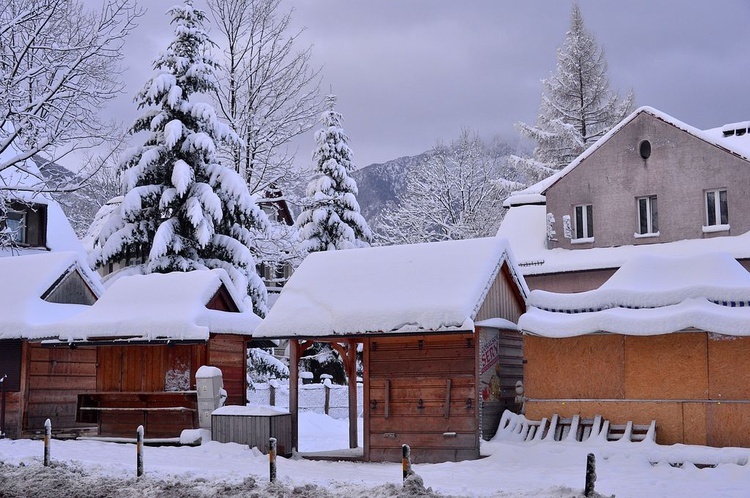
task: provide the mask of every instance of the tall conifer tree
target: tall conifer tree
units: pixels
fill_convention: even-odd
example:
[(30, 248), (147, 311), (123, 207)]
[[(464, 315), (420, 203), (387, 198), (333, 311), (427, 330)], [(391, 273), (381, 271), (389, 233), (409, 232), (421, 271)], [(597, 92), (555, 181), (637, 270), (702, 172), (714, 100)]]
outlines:
[(175, 27), (175, 37), (166, 50), (154, 63), (155, 74), (135, 97), (139, 108), (148, 108), (132, 127), (130, 133), (146, 132), (148, 137), (143, 145), (130, 151), (121, 164), (125, 195), (122, 203), (100, 234), (93, 257), (94, 263), (99, 265), (126, 260), (134, 256), (143, 258), (142, 270), (147, 273), (224, 268), (238, 289), (247, 291), (255, 312), (263, 317), (267, 311), (265, 287), (256, 272), (254, 259), (249, 249), (257, 232), (268, 229), (268, 219), (255, 203), (242, 177), (233, 170), (220, 164), (216, 156), (217, 141), (237, 141), (236, 135), (226, 126), (218, 121), (213, 106), (191, 100), (195, 95), (214, 91), (214, 71), (217, 65), (206, 52), (211, 43), (202, 27), (205, 17), (204, 12), (193, 7), (192, 0), (186, 0), (184, 5), (172, 7), (169, 12)]
[(355, 180), (350, 176), (354, 169), (352, 162), (352, 153), (348, 145), (348, 138), (341, 127), (342, 115), (334, 110), (335, 96), (327, 96), (328, 109), (321, 116), (322, 127), (315, 135), (317, 146), (313, 154), (315, 176), (308, 185), (304, 202), (304, 209), (297, 219), (297, 224), (301, 232), (303, 251), (310, 252), (343, 249), (367, 246), (372, 242), (372, 233), (367, 223), (360, 213), (359, 205), (356, 199), (357, 187)]
[(525, 171), (531, 184), (563, 168), (608, 131), (631, 111), (634, 98), (632, 92), (622, 100), (617, 93), (611, 91), (608, 75), (608, 68), (603, 49), (599, 46), (594, 35), (586, 29), (577, 2), (572, 9), (569, 29), (564, 44), (557, 51), (557, 70), (543, 81), (543, 92), (536, 125), (518, 124), (522, 134), (538, 143), (531, 158), (514, 158)]

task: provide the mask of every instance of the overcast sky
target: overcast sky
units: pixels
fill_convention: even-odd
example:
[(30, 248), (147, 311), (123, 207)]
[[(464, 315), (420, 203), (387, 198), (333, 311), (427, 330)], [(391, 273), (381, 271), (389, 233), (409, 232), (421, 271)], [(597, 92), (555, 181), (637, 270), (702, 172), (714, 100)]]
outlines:
[[(540, 80), (555, 70), (556, 49), (562, 45), (569, 22), (571, 2), (556, 0), (367, 0), (281, 0), (285, 9), (294, 8), (293, 21), (296, 29), (306, 29), (299, 38), (300, 48), (313, 45), (313, 64), (322, 67), (322, 89), (326, 94), (331, 87), (338, 98), (337, 110), (342, 113), (357, 167), (426, 151), (440, 139), (450, 141), (466, 127), (488, 137), (499, 135), (515, 145), (520, 140), (514, 122), (535, 122), (542, 88)], [(631, 88), (636, 94), (636, 106), (649, 105), (701, 129), (750, 119), (750, 1), (746, 0), (579, 0), (585, 24), (605, 49), (612, 88), (623, 95)], [(166, 10), (177, 0), (141, 0), (147, 12), (129, 40), (123, 63), (127, 67), (126, 94), (105, 111), (129, 124), (138, 114), (131, 99), (152, 73), (151, 63), (173, 37)], [(298, 162), (308, 160), (314, 146), (312, 131), (298, 141)], [(204, 0), (195, 0), (195, 6), (206, 9)]]

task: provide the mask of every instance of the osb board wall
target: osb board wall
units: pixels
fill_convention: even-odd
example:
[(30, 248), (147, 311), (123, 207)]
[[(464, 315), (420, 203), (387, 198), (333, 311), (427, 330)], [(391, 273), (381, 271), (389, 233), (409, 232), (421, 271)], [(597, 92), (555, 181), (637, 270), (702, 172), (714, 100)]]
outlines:
[(750, 348), (750, 337), (732, 337), (713, 335), (709, 335), (708, 343), (709, 357), (709, 393), (711, 399), (750, 399)]
[(584, 336), (571, 338), (551, 339), (527, 335), (524, 339), (524, 353), (526, 361), (524, 373), (524, 383), (526, 395), (531, 398), (622, 398), (625, 392), (624, 379), (624, 360), (623, 337), (615, 335)]
[(49, 418), (54, 428), (75, 428), (77, 394), (94, 391), (96, 387), (96, 373), (97, 351), (93, 348), (70, 349), (66, 348), (46, 348), (36, 344), (29, 344), (28, 349), (29, 358), (28, 371), (28, 390), (24, 429), (29, 430), (43, 429), (45, 421)]
[[(549, 419), (555, 413), (564, 418), (569, 418), (576, 414), (586, 418), (592, 418), (596, 415), (600, 415), (613, 424), (625, 424), (629, 421), (639, 424), (648, 424), (653, 420), (657, 420), (657, 442), (661, 444), (672, 444), (684, 441), (684, 417), (682, 403), (676, 402), (636, 402), (558, 401), (535, 401), (526, 403), (526, 417), (533, 420), (539, 420), (545, 417)], [(701, 432), (701, 427), (694, 427), (695, 433), (690, 435), (693, 444), (705, 444), (705, 426)]]
[(706, 399), (708, 395), (707, 362), (708, 362), (706, 333), (676, 333), (656, 336), (624, 336), (625, 352), (625, 397), (631, 399)]
[[(680, 443), (719, 446), (750, 446), (750, 388), (750, 337), (730, 338), (695, 332), (639, 337), (633, 336), (593, 335), (567, 339), (549, 339), (525, 336), (526, 370), (526, 394), (531, 400), (526, 403), (526, 416), (532, 419), (550, 418), (554, 412), (566, 417), (578, 414), (586, 418), (599, 414), (617, 424), (632, 421), (645, 424), (656, 418), (658, 427), (658, 442), (665, 444)], [(618, 395), (614, 389), (608, 391), (601, 382), (624, 387), (624, 391)], [(615, 374), (620, 361), (624, 363), (619, 380)], [(601, 366), (610, 364), (612, 368), (608, 372)], [(591, 373), (586, 373), (587, 365), (592, 365)], [(634, 400), (620, 402), (616, 399)]]
[[(478, 394), (476, 379), (476, 342), (473, 334), (453, 334), (449, 335), (428, 335), (375, 338), (366, 341), (365, 370), (367, 380), (365, 441), (366, 457), (372, 461), (399, 461), (401, 457), (401, 444), (409, 444), (412, 449), (412, 461), (417, 462), (431, 462), (475, 458), (479, 457)], [(456, 433), (451, 437), (446, 437), (443, 433)]]

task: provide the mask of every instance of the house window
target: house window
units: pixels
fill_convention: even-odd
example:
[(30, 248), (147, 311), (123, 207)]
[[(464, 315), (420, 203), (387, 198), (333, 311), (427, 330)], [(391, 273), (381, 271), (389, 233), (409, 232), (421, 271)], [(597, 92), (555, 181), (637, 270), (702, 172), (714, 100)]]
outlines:
[(649, 196), (637, 198), (638, 212), (638, 234), (642, 235), (651, 234), (658, 234), (658, 217), (657, 196)]
[(706, 226), (711, 227), (724, 225), (728, 225), (728, 214), (727, 189), (717, 189), (715, 190), (709, 190), (705, 192), (706, 220)]
[(593, 209), (591, 204), (586, 205), (581, 205), (575, 206), (575, 239), (590, 239), (594, 237), (593, 232)]
[(6, 217), (6, 225), (10, 233), (12, 239), (15, 243), (24, 244), (27, 242), (26, 233), (26, 215), (24, 212), (16, 211), (12, 211), (8, 210)]
[(9, 392), (17, 392), (20, 390), (21, 370), (21, 363), (22, 347), (21, 340), (15, 339), (9, 340), (0, 340), (0, 378), (4, 378), (3, 382), (5, 390)]

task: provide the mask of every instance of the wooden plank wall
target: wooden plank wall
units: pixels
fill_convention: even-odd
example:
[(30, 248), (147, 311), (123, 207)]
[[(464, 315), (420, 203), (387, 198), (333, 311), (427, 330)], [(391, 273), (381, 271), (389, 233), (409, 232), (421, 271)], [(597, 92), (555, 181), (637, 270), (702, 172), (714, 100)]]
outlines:
[(26, 401), (24, 430), (43, 430), (45, 421), (49, 417), (54, 429), (73, 428), (80, 425), (75, 423), (77, 397), (78, 393), (93, 392), (96, 388), (96, 372), (97, 352), (95, 348), (83, 348), (75, 349), (42, 347), (38, 344), (28, 344), (28, 393)]
[(187, 372), (188, 382), (185, 390), (195, 390), (195, 372), (199, 366), (205, 364), (206, 346), (202, 344), (196, 345), (140, 345), (118, 346), (99, 346), (99, 367), (97, 373), (96, 390), (100, 392), (154, 392), (165, 391), (167, 384), (167, 375), (170, 371), (174, 373)]
[(247, 360), (246, 343), (250, 338), (245, 336), (222, 334), (211, 335), (209, 343), (209, 348), (207, 364), (219, 368), (222, 372), (224, 388), (229, 394), (225, 404), (230, 405), (246, 405), (246, 378)]
[(499, 272), (477, 314), (475, 321), (485, 320), (491, 318), (503, 318), (517, 324), (519, 318), (525, 311), (525, 305), (517, 287), (510, 273), (507, 263), (504, 263)]
[(283, 456), (290, 455), (292, 451), (291, 432), (291, 414), (267, 416), (261, 415), (219, 415), (213, 414), (211, 420), (211, 428), (212, 440), (223, 443), (233, 442), (247, 445), (251, 448), (256, 447), (263, 453), (267, 455), (269, 438), (273, 437), (277, 439), (277, 453)]
[(476, 378), (477, 352), (474, 335), (470, 334), (383, 337), (368, 339), (365, 343), (365, 366), (368, 383), (366, 387), (365, 458), (371, 461), (401, 461), (401, 444), (410, 444), (413, 462), (435, 462), (479, 458), (478, 399)]

